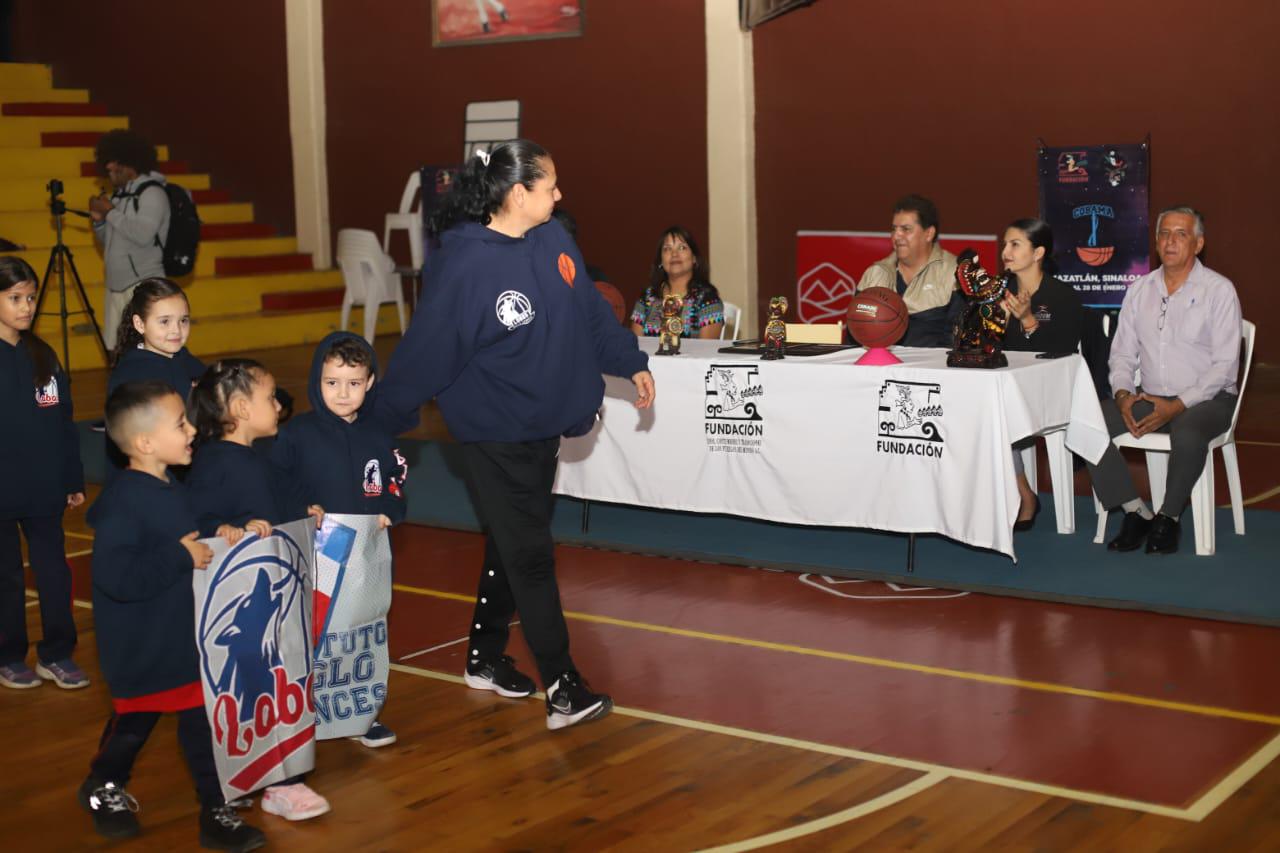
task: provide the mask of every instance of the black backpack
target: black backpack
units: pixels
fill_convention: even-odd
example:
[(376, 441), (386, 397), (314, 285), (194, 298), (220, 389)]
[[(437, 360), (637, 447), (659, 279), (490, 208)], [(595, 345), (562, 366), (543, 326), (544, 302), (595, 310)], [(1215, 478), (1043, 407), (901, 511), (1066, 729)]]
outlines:
[(169, 201), (170, 219), (168, 231), (163, 242), (157, 234), (156, 243), (162, 249), (165, 274), (170, 277), (179, 277), (191, 273), (196, 263), (196, 256), (201, 230), (201, 222), (198, 216), (196, 206), (189, 192), (182, 187), (171, 183), (161, 183), (157, 181), (145, 181), (139, 185), (133, 196), (136, 211), (141, 193), (150, 186), (158, 186), (164, 191)]

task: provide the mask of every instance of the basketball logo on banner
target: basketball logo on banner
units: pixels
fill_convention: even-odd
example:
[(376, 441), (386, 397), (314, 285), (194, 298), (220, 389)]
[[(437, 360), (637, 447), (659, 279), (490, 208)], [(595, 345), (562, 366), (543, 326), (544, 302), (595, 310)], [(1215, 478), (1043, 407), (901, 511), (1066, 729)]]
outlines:
[(311, 697), (312, 678), (309, 621), (311, 591), (309, 522), (301, 521), (278, 527), (265, 540), (251, 535), (228, 549), (223, 539), (207, 540), (215, 550), (215, 559), (206, 571), (194, 572), (197, 634), (206, 707), (214, 737), (215, 757), (224, 794), (231, 799), (310, 769), (314, 766), (314, 707)]

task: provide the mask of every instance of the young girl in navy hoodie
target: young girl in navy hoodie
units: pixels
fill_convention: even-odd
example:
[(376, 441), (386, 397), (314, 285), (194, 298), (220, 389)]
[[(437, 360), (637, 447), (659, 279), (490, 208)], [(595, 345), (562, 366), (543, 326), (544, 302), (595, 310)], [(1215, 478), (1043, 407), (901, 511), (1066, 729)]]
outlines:
[[(266, 537), (274, 526), (312, 515), (319, 521), (324, 513), (319, 505), (307, 505), (296, 478), (283, 476), (263, 452), (254, 448), (254, 441), (276, 435), (281, 407), (275, 396), (275, 379), (261, 363), (248, 359), (224, 359), (211, 365), (196, 384), (189, 402), (189, 417), (197, 431), (197, 451), (186, 482), (201, 536), (220, 535), (236, 541), (245, 531)], [(329, 803), (296, 776), (267, 788), (260, 801), (263, 811), (294, 821), (315, 817), (330, 811)]]
[[(37, 280), (34, 270), (21, 258), (0, 257), (0, 412), (0, 468), (5, 474), (0, 491), (0, 685), (18, 689), (38, 687), (45, 678), (66, 689), (86, 687), (90, 681), (70, 657), (78, 641), (72, 611), (70, 571), (66, 561), (62, 521), (64, 508), (80, 506), (85, 498), (78, 434), (73, 421), (69, 381), (52, 349), (31, 331), (34, 322)], [(27, 538), (31, 567), (37, 581), (43, 636), (37, 647), (38, 662), (34, 672), (25, 661), (28, 650), (24, 572), (18, 530)]]
[[(205, 370), (205, 365), (186, 348), (191, 322), (189, 302), (183, 290), (172, 280), (156, 277), (142, 280), (135, 289), (121, 316), (115, 351), (115, 361), (108, 381), (107, 396), (123, 383), (156, 380), (166, 382), (185, 402), (189, 398), (192, 387)], [(106, 472), (108, 482), (119, 471), (127, 467), (127, 458), (109, 437), (106, 441), (107, 457), (111, 463)], [(174, 471), (181, 478), (185, 472)]]

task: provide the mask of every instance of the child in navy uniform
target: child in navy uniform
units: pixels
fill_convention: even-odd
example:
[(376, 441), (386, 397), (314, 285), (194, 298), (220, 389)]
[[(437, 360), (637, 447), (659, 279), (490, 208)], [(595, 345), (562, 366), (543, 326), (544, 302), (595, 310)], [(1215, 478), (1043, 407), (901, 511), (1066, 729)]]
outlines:
[(163, 381), (122, 384), (106, 402), (107, 433), (129, 457), (129, 465), (104, 490), (87, 514), (95, 533), (93, 557), (93, 608), (101, 667), (110, 689), (113, 711), (79, 794), (80, 804), (91, 813), (98, 833), (113, 839), (138, 835), (137, 802), (125, 789), (137, 756), (163, 712), (178, 714), (178, 736), (201, 802), (199, 843), (211, 849), (248, 851), (266, 844), (262, 832), (242, 822), (222, 794), (213, 753), (213, 738), (205, 711), (195, 636), (192, 571), (208, 567), (213, 551), (197, 540), (196, 521), (184, 487), (168, 474), (168, 466), (189, 464), (194, 430), (186, 421), (184, 401)]
[[(200, 535), (220, 535), (236, 542), (247, 530), (265, 538), (273, 526), (313, 515), (319, 521), (324, 513), (320, 506), (307, 504), (295, 478), (283, 476), (263, 451), (254, 447), (256, 441), (276, 435), (281, 407), (275, 396), (275, 380), (263, 365), (250, 359), (224, 359), (210, 366), (192, 391), (189, 408), (198, 436), (198, 449), (187, 481)], [(260, 803), (264, 811), (295, 821), (319, 816), (331, 810), (328, 802), (296, 776), (267, 788)]]
[[(84, 502), (84, 484), (77, 431), (73, 421), (69, 381), (52, 349), (33, 333), (37, 281), (35, 271), (19, 257), (0, 257), (0, 412), (0, 467), (4, 472), (4, 484), (0, 491), (0, 686), (21, 689), (39, 687), (45, 678), (66, 689), (86, 687), (90, 681), (70, 658), (78, 640), (72, 613), (71, 576), (66, 560), (62, 522), (64, 509)], [(31, 566), (37, 582), (44, 638), (37, 645), (38, 662), (35, 672), (25, 663), (28, 651), (26, 596), (19, 530), (27, 538)]]
[[(308, 502), (322, 504), (328, 512), (378, 516), (382, 528), (404, 520), (405, 508), (401, 490), (408, 467), (392, 444), (392, 436), (371, 419), (377, 373), (376, 354), (364, 339), (349, 332), (334, 332), (318, 345), (313, 359), (308, 390), (312, 411), (296, 417), (280, 431), (272, 450), (272, 460), (289, 479), (301, 482)], [(370, 748), (394, 744), (396, 734), (376, 720), (365, 736), (354, 738)]]
[[(107, 396), (123, 383), (156, 380), (166, 382), (186, 402), (194, 384), (205, 370), (205, 365), (186, 348), (190, 330), (190, 308), (186, 295), (177, 284), (167, 278), (146, 278), (139, 283), (122, 313), (115, 350), (115, 361), (108, 381)], [(110, 463), (106, 470), (106, 482), (110, 482), (117, 472), (127, 467), (128, 459), (113, 442), (106, 438), (107, 456)]]

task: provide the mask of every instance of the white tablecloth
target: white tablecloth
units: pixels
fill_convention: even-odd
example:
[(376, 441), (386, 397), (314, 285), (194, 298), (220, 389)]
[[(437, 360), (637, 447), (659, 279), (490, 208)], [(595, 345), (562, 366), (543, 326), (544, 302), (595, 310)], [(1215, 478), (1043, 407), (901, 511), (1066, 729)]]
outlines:
[[(602, 418), (589, 435), (562, 441), (556, 492), (579, 498), (695, 512), (724, 513), (794, 524), (844, 526), (903, 532), (935, 533), (1014, 556), (1012, 529), (1019, 505), (1010, 444), (1030, 435), (1065, 426), (1067, 447), (1096, 462), (1109, 441), (1088, 368), (1080, 355), (1041, 361), (1029, 353), (1008, 353), (1009, 367), (1001, 370), (946, 369), (944, 349), (894, 348), (902, 364), (880, 368), (853, 365), (862, 350), (769, 362), (751, 356), (716, 353), (721, 341), (687, 340), (680, 356), (649, 359), (658, 394), (651, 410), (636, 411), (632, 383), (609, 376)], [(652, 354), (657, 339), (643, 339), (640, 345)]]

